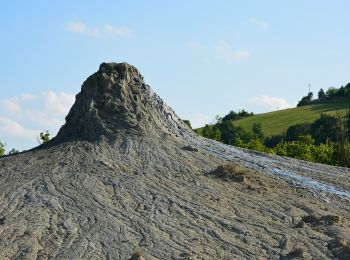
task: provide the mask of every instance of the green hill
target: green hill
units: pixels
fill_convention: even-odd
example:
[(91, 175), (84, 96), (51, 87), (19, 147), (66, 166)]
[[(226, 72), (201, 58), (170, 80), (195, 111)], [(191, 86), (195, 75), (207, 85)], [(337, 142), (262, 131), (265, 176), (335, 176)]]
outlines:
[(338, 111), (342, 111), (344, 112), (348, 109), (350, 109), (350, 102), (340, 102), (342, 103), (319, 104), (312, 105), (293, 108), (266, 113), (260, 114), (250, 117), (234, 121), (235, 126), (239, 126), (243, 128), (248, 130), (252, 128), (253, 123), (261, 123), (263, 131), (266, 136), (269, 136), (283, 133), (287, 130), (289, 126), (300, 123), (305, 123), (312, 122), (318, 118), (321, 113), (334, 114)]

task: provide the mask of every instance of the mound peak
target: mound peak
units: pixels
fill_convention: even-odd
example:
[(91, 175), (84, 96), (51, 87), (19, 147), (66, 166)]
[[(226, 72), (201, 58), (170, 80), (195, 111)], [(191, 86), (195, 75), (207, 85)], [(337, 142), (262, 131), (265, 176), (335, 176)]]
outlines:
[(65, 141), (69, 139), (96, 141), (103, 137), (112, 140), (117, 138), (122, 133), (144, 135), (161, 136), (166, 133), (173, 133), (177, 134), (185, 131), (186, 127), (180, 119), (175, 115), (174, 111), (163, 102), (151, 89), (144, 81), (143, 77), (135, 67), (126, 63), (102, 63), (97, 72), (93, 74), (83, 83), (81, 91), (76, 97), (75, 102), (66, 118), (66, 123), (60, 130), (55, 140), (58, 141)]

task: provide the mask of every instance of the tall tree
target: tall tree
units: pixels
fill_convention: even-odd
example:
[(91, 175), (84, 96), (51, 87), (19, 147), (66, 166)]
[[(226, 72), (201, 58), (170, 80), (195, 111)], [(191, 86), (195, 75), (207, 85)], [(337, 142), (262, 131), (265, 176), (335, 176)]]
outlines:
[(255, 137), (261, 141), (264, 139), (264, 135), (261, 124), (259, 123), (253, 123), (252, 127), (252, 131)]
[(322, 88), (321, 88), (318, 93), (318, 98), (320, 101), (324, 101), (326, 98), (326, 94)]
[(336, 142), (338, 138), (337, 133), (338, 123), (338, 119), (334, 116), (326, 114), (321, 114), (319, 118), (314, 121), (315, 122), (311, 124), (310, 129), (311, 134), (314, 139), (316, 144), (325, 143), (328, 141), (332, 141)]
[(298, 137), (310, 134), (310, 124), (308, 123), (299, 123), (301, 124), (296, 124), (289, 127), (287, 130), (285, 139), (287, 140), (285, 141), (294, 141), (298, 140)]

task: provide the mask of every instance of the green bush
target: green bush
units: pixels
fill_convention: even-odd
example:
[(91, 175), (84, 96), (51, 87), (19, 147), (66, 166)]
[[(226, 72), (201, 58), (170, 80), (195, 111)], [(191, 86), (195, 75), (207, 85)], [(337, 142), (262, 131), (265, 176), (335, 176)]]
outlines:
[(44, 144), (45, 144), (49, 142), (50, 138), (50, 134), (48, 130), (44, 132), (41, 132), (40, 135), (40, 139), (43, 145)]
[(0, 156), (3, 156), (5, 153), (5, 144), (3, 144), (0, 140)]

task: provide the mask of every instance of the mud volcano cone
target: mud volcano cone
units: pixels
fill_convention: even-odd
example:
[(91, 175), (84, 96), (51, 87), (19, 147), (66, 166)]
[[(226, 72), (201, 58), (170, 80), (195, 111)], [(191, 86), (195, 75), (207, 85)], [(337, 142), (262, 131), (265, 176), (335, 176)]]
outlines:
[(70, 140), (82, 140), (95, 141), (105, 138), (111, 141), (115, 140), (126, 134), (130, 135), (147, 136), (154, 138), (163, 136), (170, 133), (177, 134), (188, 130), (184, 123), (176, 116), (172, 109), (165, 104), (151, 89), (148, 85), (144, 83), (143, 77), (136, 68), (126, 63), (102, 63), (98, 71), (89, 77), (84, 83), (80, 92), (76, 97), (76, 101), (66, 118), (66, 122), (57, 135), (55, 142), (60, 142)]

